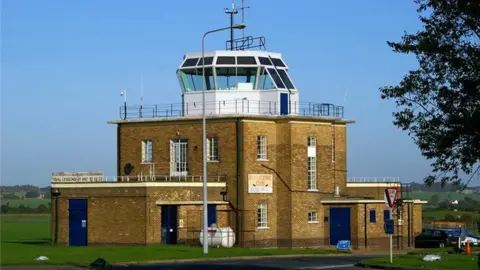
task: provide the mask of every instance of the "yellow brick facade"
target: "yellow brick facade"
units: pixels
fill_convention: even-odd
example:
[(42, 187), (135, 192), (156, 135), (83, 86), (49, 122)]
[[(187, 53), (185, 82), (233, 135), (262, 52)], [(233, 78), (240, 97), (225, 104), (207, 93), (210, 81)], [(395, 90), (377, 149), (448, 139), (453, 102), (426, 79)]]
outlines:
[[(217, 222), (219, 226), (231, 226), (238, 233), (237, 238), (242, 246), (304, 247), (323, 246), (330, 244), (329, 209), (333, 207), (350, 207), (351, 245), (356, 248), (382, 246), (388, 238), (383, 231), (383, 211), (386, 206), (381, 202), (384, 188), (348, 188), (346, 178), (347, 174), (346, 153), (346, 123), (325, 118), (261, 117), (210, 118), (207, 122), (207, 137), (218, 137), (218, 162), (208, 162), (208, 176), (224, 176), (225, 188), (216, 187), (208, 189), (208, 201), (222, 202), (217, 206)], [(187, 203), (203, 201), (202, 187), (130, 188), (101, 187), (97, 188), (59, 188), (58, 213), (53, 209), (52, 222), (52, 231), (57, 230), (57, 244), (68, 244), (68, 199), (76, 197), (88, 198), (88, 244), (152, 244), (161, 243), (161, 202), (178, 203), (178, 243), (197, 244), (199, 232), (202, 228), (202, 205)], [(156, 175), (169, 175), (171, 166), (170, 141), (179, 138), (188, 140), (188, 174), (192, 176), (202, 176), (202, 153), (201, 120), (186, 120), (118, 123), (118, 176), (125, 176), (124, 167), (128, 163), (134, 166), (130, 175), (149, 172), (149, 165), (141, 164), (142, 140), (151, 140), (153, 147), (153, 162)], [(248, 174), (273, 174), (273, 192), (258, 194), (248, 192)], [(307, 137), (316, 137), (316, 180), (317, 190), (308, 190)], [(421, 231), (421, 206), (411, 204), (411, 226), (402, 225), (401, 242), (410, 232), (412, 237)], [(260, 202), (266, 202), (268, 226), (264, 228), (257, 228), (257, 207)], [(267, 160), (257, 160), (257, 138), (261, 135), (267, 138)], [(335, 186), (340, 189), (340, 198), (352, 201), (343, 204), (321, 202), (325, 199), (332, 199)], [(370, 209), (376, 209), (376, 223), (369, 223), (369, 217), (365, 218), (365, 206), (368, 214)], [(312, 211), (316, 213), (316, 221), (309, 222), (307, 214)], [(376, 203), (360, 203), (362, 198), (377, 199)], [(227, 192), (225, 202), (221, 195), (222, 190)], [(52, 206), (56, 199), (52, 197)], [(367, 238), (365, 242), (365, 227)]]

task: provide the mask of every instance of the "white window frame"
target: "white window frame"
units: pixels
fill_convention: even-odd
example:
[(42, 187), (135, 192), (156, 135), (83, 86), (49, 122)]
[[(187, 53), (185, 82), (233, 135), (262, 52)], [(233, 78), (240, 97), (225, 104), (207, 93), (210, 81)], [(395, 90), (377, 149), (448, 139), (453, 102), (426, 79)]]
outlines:
[(151, 164), (153, 161), (153, 144), (152, 140), (142, 140), (141, 146), (142, 150), (141, 161), (142, 164)]
[(265, 161), (268, 160), (268, 143), (267, 136), (265, 135), (258, 135), (257, 138), (257, 160), (261, 161)]
[(216, 137), (212, 137), (207, 139), (207, 161), (210, 162), (218, 162), (218, 138)]
[(308, 138), (307, 136), (307, 146), (310, 147), (316, 147), (316, 142), (317, 138), (313, 136), (309, 136)]
[(257, 205), (257, 228), (260, 229), (267, 229), (268, 227), (268, 207), (267, 202), (259, 202)]
[(170, 162), (171, 172), (171, 176), (188, 176), (188, 139), (176, 139), (171, 141)]
[(318, 223), (318, 213), (319, 212), (312, 210), (308, 212), (308, 223)]
[(317, 186), (317, 178), (316, 161), (316, 157), (307, 157), (307, 189), (310, 191), (318, 191)]

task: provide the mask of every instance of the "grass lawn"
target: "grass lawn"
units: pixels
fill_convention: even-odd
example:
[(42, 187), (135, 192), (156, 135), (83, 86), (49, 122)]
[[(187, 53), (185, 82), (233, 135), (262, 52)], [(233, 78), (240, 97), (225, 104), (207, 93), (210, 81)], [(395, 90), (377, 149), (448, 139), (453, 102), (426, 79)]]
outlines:
[(42, 205), (48, 206), (49, 202), (50, 204), (50, 199), (27, 198), (25, 199), (2, 199), (2, 204), (6, 204), (9, 203), (9, 206), (13, 207), (17, 207), (22, 204), (25, 206), (28, 206), (32, 208), (37, 208), (38, 206), (44, 204)]
[[(477, 270), (477, 255), (458, 255), (440, 254), (442, 258), (442, 261), (426, 262), (422, 260), (425, 254), (414, 254), (410, 255), (397, 255), (393, 257), (393, 266), (416, 267), (421, 267), (427, 269), (452, 269), (473, 270)], [(389, 257), (381, 257), (379, 258), (375, 258), (363, 260), (362, 263), (368, 264), (381, 265), (387, 265), (391, 266)], [(433, 252), (427, 254), (437, 254)]]
[[(109, 262), (120, 262), (174, 259), (201, 258), (205, 256), (203, 256), (201, 247), (172, 246), (163, 245), (145, 246), (98, 246), (78, 247), (56, 246), (50, 245), (50, 224), (48, 215), (1, 215), (1, 265), (57, 264), (65, 264), (85, 266), (101, 256)], [(229, 249), (219, 248), (210, 248), (207, 258), (224, 257), (249, 256), (276, 255), (301, 254), (316, 254), (341, 253), (334, 250), (294, 249), (256, 249), (234, 248)], [(50, 260), (43, 262), (37, 262), (33, 260), (40, 256), (46, 256)]]

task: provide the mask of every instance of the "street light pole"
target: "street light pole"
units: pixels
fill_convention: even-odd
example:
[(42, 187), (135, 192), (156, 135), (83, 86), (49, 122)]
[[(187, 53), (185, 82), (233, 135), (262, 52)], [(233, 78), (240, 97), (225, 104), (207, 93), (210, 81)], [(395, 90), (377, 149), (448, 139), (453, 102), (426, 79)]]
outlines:
[(203, 184), (203, 253), (208, 254), (208, 217), (207, 190), (207, 165), (206, 132), (206, 106), (205, 102), (206, 84), (205, 68), (204, 57), (204, 41), (206, 36), (211, 33), (222, 31), (230, 29), (244, 29), (246, 25), (242, 24), (232, 25), (233, 26), (212, 30), (207, 32), (203, 35), (202, 40), (202, 74), (203, 78), (202, 83), (202, 142), (203, 156), (202, 160), (203, 166), (203, 178), (202, 176)]

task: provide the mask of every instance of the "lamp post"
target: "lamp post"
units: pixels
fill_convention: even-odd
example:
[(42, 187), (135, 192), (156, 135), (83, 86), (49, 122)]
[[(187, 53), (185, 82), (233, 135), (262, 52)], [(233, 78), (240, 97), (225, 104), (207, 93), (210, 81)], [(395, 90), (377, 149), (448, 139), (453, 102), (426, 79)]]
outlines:
[(202, 90), (202, 142), (203, 156), (202, 160), (203, 166), (203, 221), (203, 253), (208, 254), (208, 227), (207, 192), (207, 165), (206, 158), (207, 160), (206, 137), (206, 106), (205, 102), (206, 84), (205, 68), (204, 55), (204, 41), (206, 36), (211, 33), (232, 29), (244, 29), (246, 25), (242, 24), (237, 24), (226, 27), (209, 31), (204, 34), (202, 38), (202, 75), (203, 77), (202, 84), (203, 89)]

